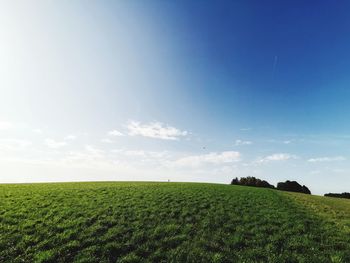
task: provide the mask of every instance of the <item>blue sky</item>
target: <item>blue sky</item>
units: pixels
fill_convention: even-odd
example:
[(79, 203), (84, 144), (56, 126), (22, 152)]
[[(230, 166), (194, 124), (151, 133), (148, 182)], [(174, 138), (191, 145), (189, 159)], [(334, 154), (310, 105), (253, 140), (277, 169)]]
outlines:
[(350, 65), (350, 4), (345, 1), (282, 1), (133, 1), (3, 1), (0, 5), (0, 182), (22, 182), (88, 180), (154, 180), (195, 181), (227, 183), (235, 176), (256, 176), (274, 183), (288, 179), (296, 180), (308, 186), (315, 193), (350, 191), (349, 171), (350, 143), (350, 108), (348, 104), (350, 97), (348, 69)]

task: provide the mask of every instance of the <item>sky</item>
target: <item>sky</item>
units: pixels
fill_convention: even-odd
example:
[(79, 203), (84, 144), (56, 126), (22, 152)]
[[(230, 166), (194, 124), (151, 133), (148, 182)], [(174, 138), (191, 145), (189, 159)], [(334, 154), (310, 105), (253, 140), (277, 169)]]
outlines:
[(165, 1), (67, 1), (11, 1), (0, 1), (0, 183), (119, 180), (162, 181), (180, 181), (229, 183), (233, 177), (254, 176), (268, 181), (273, 184), (289, 179), (307, 185), (314, 194), (350, 191), (350, 95), (348, 70), (350, 66), (350, 3), (346, 1)]

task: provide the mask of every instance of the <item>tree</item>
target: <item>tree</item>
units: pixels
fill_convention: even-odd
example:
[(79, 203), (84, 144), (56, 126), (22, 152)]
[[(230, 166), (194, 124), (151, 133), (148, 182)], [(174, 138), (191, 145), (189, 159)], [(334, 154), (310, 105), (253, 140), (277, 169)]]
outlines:
[(239, 180), (236, 176), (236, 178), (232, 179), (231, 184), (232, 185), (238, 185), (239, 184)]
[(350, 193), (346, 192), (340, 194), (338, 193), (329, 193), (324, 195), (324, 196), (329, 197), (343, 198), (350, 199)]
[(287, 180), (286, 182), (280, 182), (277, 184), (277, 188), (278, 190), (294, 192), (298, 192), (307, 194), (311, 194), (311, 192), (305, 185), (301, 186), (300, 184), (295, 181), (291, 181)]
[(274, 188), (274, 186), (269, 184), (267, 181), (263, 180), (253, 177), (241, 177), (239, 180), (237, 177), (233, 179), (232, 178), (231, 185), (237, 185), (250, 186), (257, 187), (270, 188)]

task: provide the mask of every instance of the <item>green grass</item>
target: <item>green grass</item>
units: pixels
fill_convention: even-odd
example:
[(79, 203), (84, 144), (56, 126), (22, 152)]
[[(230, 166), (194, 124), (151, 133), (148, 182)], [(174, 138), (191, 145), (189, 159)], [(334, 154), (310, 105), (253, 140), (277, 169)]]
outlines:
[(350, 262), (350, 200), (337, 199), (282, 192), (269, 189), (224, 185), (184, 183), (118, 183), (104, 182), (97, 183), (24, 184), (20, 185), (0, 185), (0, 262), (168, 262), (336, 262)]

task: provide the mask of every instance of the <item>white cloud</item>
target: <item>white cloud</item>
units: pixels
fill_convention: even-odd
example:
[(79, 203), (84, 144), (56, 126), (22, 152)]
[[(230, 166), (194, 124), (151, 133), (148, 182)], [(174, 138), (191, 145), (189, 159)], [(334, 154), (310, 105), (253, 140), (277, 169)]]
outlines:
[(195, 167), (199, 166), (203, 164), (219, 164), (232, 163), (240, 161), (240, 153), (235, 151), (225, 151), (219, 153), (213, 152), (208, 154), (198, 155), (194, 155), (181, 158), (172, 163), (172, 165), (183, 167)]
[(34, 133), (41, 134), (44, 132), (40, 129), (33, 129), (32, 132)]
[(65, 142), (61, 142), (53, 140), (55, 139), (51, 139), (47, 138), (49, 139), (45, 139), (45, 143), (49, 148), (53, 148), (55, 149), (63, 147), (67, 145), (67, 143)]
[(13, 124), (9, 122), (2, 121), (1, 123), (0, 121), (0, 130), (5, 130), (9, 129), (13, 127)]
[(299, 158), (295, 155), (293, 155), (285, 153), (276, 153), (278, 154), (273, 154), (265, 157), (258, 160), (257, 163), (264, 163), (278, 161), (284, 161), (292, 159), (296, 159)]
[(253, 129), (250, 128), (241, 128), (240, 131), (249, 131)]
[(282, 140), (271, 139), (267, 140), (267, 142), (272, 143), (276, 143), (281, 144), (279, 143), (286, 144), (290, 144), (294, 141), (290, 140)]
[(63, 139), (66, 140), (75, 140), (77, 137), (78, 136), (72, 135), (68, 135)]
[(1, 139), (0, 142), (0, 148), (2, 149), (9, 150), (13, 150), (22, 149), (31, 145), (33, 143), (27, 140), (17, 139)]
[[(69, 164), (74, 164), (93, 167), (99, 168), (104, 167), (122, 166), (131, 169), (151, 169), (152, 171), (156, 171), (164, 167), (164, 163), (168, 160), (168, 152), (145, 151), (143, 150), (130, 150), (122, 149), (106, 150), (99, 149), (94, 146), (90, 145), (85, 145), (84, 150), (66, 153), (65, 157), (63, 161)], [(138, 171), (142, 174), (141, 170)]]
[(121, 152), (127, 156), (146, 156), (146, 152), (142, 150), (125, 150), (127, 151), (123, 151)]
[(142, 124), (138, 122), (134, 121), (130, 121), (127, 126), (127, 127), (129, 131), (129, 135), (134, 136), (138, 136), (136, 135), (147, 137), (166, 140), (178, 140), (179, 138), (180, 137), (188, 135), (188, 131), (182, 131), (174, 127), (166, 125), (162, 123), (158, 122), (154, 122), (146, 124)]
[(125, 151), (126, 150), (120, 149), (113, 149), (109, 151), (112, 153), (121, 153)]
[(312, 175), (316, 175), (321, 174), (321, 171), (319, 170), (312, 170), (314, 171), (310, 171), (309, 174)]
[(98, 149), (93, 146), (89, 145), (85, 145), (84, 150), (85, 151), (70, 152), (67, 154), (63, 160), (64, 163), (73, 164), (83, 165), (85, 166), (97, 168), (100, 167), (105, 167), (111, 164), (113, 162), (107, 158), (102, 150)]
[(235, 143), (236, 146), (246, 145), (250, 145), (254, 143), (251, 141), (236, 140)]
[(98, 155), (102, 155), (104, 152), (102, 150), (98, 149), (93, 146), (89, 145), (85, 145), (85, 150), (89, 153), (97, 156)]
[(307, 161), (310, 162), (327, 162), (338, 161), (342, 161), (346, 160), (346, 158), (342, 156), (337, 156), (335, 157), (326, 157), (312, 158)]
[(110, 152), (117, 155), (119, 159), (128, 160), (128, 162), (136, 162), (136, 163), (140, 161), (143, 162), (154, 162), (162, 164), (169, 160), (169, 157), (171, 157), (171, 154), (167, 151), (156, 151), (136, 150), (116, 149), (114, 149), (110, 151)]
[(110, 136), (124, 136), (124, 134), (117, 130), (111, 130), (113, 131), (109, 131), (108, 134)]
[(112, 144), (110, 143), (114, 143), (116, 142), (108, 138), (104, 138), (100, 140), (102, 141), (100, 142), (107, 143)]
[(127, 156), (138, 156), (152, 158), (162, 158), (166, 156), (167, 156), (167, 152), (163, 151), (157, 152), (158, 151), (153, 151), (135, 150), (127, 150), (122, 152)]

